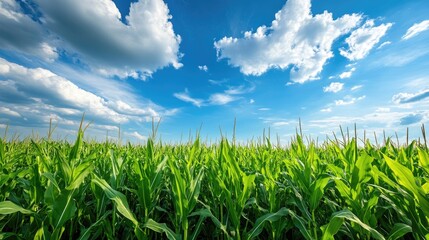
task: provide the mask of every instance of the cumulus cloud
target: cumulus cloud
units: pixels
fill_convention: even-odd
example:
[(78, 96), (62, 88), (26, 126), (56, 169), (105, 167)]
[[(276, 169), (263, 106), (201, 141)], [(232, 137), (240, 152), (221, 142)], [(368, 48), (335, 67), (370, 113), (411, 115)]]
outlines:
[(69, 80), (43, 68), (28, 68), (8, 61), (4, 59), (0, 58), (0, 86), (7, 86), (0, 88), (0, 96), (8, 95), (8, 99), (0, 97), (0, 101), (3, 106), (0, 112), (1, 113), (16, 117), (20, 117), (21, 120), (38, 118), (42, 122), (50, 118), (60, 119), (64, 122), (70, 121), (78, 119), (83, 112), (89, 117), (101, 123), (114, 123), (119, 124), (126, 123), (130, 121), (146, 121), (150, 118), (161, 115), (155, 107), (141, 107), (132, 106), (121, 101), (108, 99), (81, 88)]
[(379, 26), (375, 26), (374, 20), (367, 20), (364, 25), (357, 29), (353, 31), (349, 37), (345, 40), (348, 46), (348, 49), (340, 48), (340, 54), (345, 57), (352, 61), (360, 60), (367, 56), (370, 51), (380, 40), (386, 33), (388, 29), (392, 26), (392, 23), (380, 24)]
[(208, 67), (205, 65), (201, 65), (203, 66), (198, 66), (198, 69), (203, 71), (206, 72), (208, 71)]
[(343, 79), (350, 78), (352, 74), (356, 69), (357, 68), (352, 68), (348, 71), (346, 71), (342, 73), (339, 75), (340, 79)]
[(344, 85), (344, 83), (336, 82), (331, 82), (333, 83), (329, 83), (331, 84), (323, 88), (323, 91), (326, 92), (331, 92), (336, 93), (342, 90)]
[[(34, 15), (30, 16), (25, 14), (15, 0), (0, 1), (0, 48), (11, 49), (51, 59), (57, 58), (57, 49), (78, 57), (79, 61), (84, 63), (99, 74), (110, 76), (128, 77), (144, 79), (158, 69), (171, 65), (176, 68), (181, 68), (179, 46), (182, 38), (174, 32), (168, 7), (162, 0), (140, 0), (131, 4), (128, 15), (123, 23), (121, 14), (113, 1), (109, 0), (91, 0), (85, 1), (63, 0), (56, 1), (42, 0), (34, 0), (42, 17)], [(46, 40), (44, 36), (51, 36)], [(51, 46), (54, 41), (56, 47)], [(21, 4), (29, 4), (25, 2)]]
[(331, 49), (333, 42), (340, 36), (348, 33), (360, 22), (361, 16), (356, 14), (346, 15), (334, 20), (332, 14), (326, 11), (322, 14), (314, 15), (310, 12), (311, 4), (310, 0), (288, 0), (282, 9), (275, 14), (275, 19), (269, 27), (265, 26), (259, 26), (255, 32), (246, 31), (243, 38), (224, 37), (214, 43), (217, 53), (219, 59), (228, 59), (228, 63), (233, 66), (240, 68), (240, 71), (246, 75), (254, 75), (258, 76), (273, 68), (286, 69), (291, 66), (291, 81), (299, 83), (303, 83), (310, 80), (318, 79), (318, 76), (327, 60), (333, 56)]
[(30, 16), (23, 14), (18, 1), (10, 0), (2, 0), (0, 3), (0, 48), (4, 50), (10, 50), (17, 51), (23, 54), (29, 55), (34, 55), (46, 61), (50, 62), (58, 58), (57, 49), (49, 43), (51, 41), (40, 24), (32, 20)]
[(420, 34), (420, 33), (429, 29), (429, 20), (428, 20), (421, 21), (423, 22), (413, 24), (402, 37), (403, 40), (407, 40)]
[(141, 141), (146, 141), (147, 139), (147, 137), (142, 135), (139, 133), (135, 131), (131, 133), (128, 133), (126, 134), (137, 139)]
[(399, 93), (393, 96), (391, 101), (397, 104), (411, 103), (420, 101), (429, 97), (429, 89), (425, 89), (416, 93)]
[(340, 106), (351, 105), (357, 102), (358, 101), (365, 99), (366, 96), (364, 95), (356, 98), (354, 97), (347, 96), (343, 99), (339, 100), (336, 100), (335, 103), (336, 106)]

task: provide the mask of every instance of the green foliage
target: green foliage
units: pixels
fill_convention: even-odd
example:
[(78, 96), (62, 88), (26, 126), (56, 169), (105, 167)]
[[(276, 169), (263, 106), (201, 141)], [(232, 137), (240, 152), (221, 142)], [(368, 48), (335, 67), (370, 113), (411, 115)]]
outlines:
[(387, 139), (384, 146), (376, 147), (367, 142), (360, 148), (354, 138), (343, 137), (343, 141), (325, 142), (320, 146), (298, 134), (292, 141), (289, 148), (274, 147), (268, 138), (257, 144), (253, 142), (240, 146), (224, 138), (216, 144), (206, 146), (198, 137), (190, 143), (177, 145), (166, 145), (150, 137), (145, 145), (121, 145), (110, 142), (100, 143), (84, 141), (84, 134), (81, 127), (74, 144), (46, 139), (15, 141), (0, 140), (0, 239), (185, 239), (409, 239), (424, 239), (429, 237), (429, 152), (427, 147), (414, 141), (406, 146), (396, 146)]

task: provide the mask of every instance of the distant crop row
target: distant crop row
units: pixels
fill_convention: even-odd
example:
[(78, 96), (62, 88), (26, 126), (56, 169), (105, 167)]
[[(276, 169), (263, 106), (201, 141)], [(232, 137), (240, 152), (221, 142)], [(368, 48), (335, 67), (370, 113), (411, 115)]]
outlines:
[(429, 152), (427, 146), (413, 141), (409, 145), (400, 147), (387, 139), (384, 146), (376, 147), (367, 142), (359, 149), (355, 138), (344, 142), (326, 142), (320, 146), (311, 141), (306, 144), (298, 133), (287, 149), (272, 146), (268, 138), (261, 144), (236, 145), (225, 138), (213, 145), (204, 145), (198, 138), (189, 144), (165, 145), (150, 138), (144, 146), (127, 144), (123, 146), (110, 142), (100, 143), (83, 141), (83, 131), (79, 130), (76, 142), (72, 144), (47, 139), (37, 140), (10, 141), (0, 140), (0, 239), (205, 239), (399, 239), (404, 238), (429, 239)]

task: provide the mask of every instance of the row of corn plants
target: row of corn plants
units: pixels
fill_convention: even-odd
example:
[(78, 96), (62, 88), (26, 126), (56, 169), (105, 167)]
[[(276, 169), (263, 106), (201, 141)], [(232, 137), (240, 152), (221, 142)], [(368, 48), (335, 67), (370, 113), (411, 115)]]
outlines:
[(383, 146), (374, 146), (368, 141), (358, 148), (357, 137), (341, 141), (327, 141), (322, 144), (304, 140), (301, 134), (297, 134), (287, 148), (273, 146), (267, 138), (261, 143), (250, 142), (246, 145), (238, 145), (224, 138), (215, 144), (208, 145), (201, 142), (199, 138), (186, 144), (166, 145), (152, 137), (143, 145), (122, 145), (111, 142), (98, 143), (84, 140), (84, 130), (80, 128), (74, 144), (49, 139), (0, 140), (0, 239), (225, 239), (429, 239), (429, 152), (427, 146), (414, 141), (405, 146), (399, 146), (387, 138)]

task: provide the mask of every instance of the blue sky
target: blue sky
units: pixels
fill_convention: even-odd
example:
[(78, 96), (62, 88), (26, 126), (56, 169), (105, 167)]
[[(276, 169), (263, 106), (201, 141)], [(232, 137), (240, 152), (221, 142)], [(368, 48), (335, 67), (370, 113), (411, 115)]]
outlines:
[(123, 140), (143, 143), (151, 131), (151, 119), (162, 119), (159, 134), (164, 141), (175, 142), (188, 139), (189, 131), (193, 134), (201, 127), (201, 136), (209, 141), (219, 140), (220, 130), (230, 138), (235, 118), (237, 122), (237, 138), (242, 141), (260, 137), (265, 128), (285, 142), (294, 134), (300, 117), (306, 134), (324, 139), (339, 130), (338, 126), (351, 127), (356, 123), (360, 134), (365, 129), (368, 135), (375, 131), (380, 136), (384, 129), (390, 137), (396, 132), (403, 141), (407, 126), (413, 138), (420, 137), (420, 124), (429, 122), (429, 2), (425, 0), (406, 1), (402, 0), (383, 1), (297, 0), (280, 1), (242, 0), (233, 1), (221, 0), (149, 0), (129, 1), (91, 0), (85, 1), (63, 0), (2, 0), (0, 4), (0, 132), (9, 126), (9, 135), (17, 134), (23, 138), (36, 132), (45, 136), (51, 119), (57, 126), (54, 136), (66, 139), (76, 133), (83, 111), (92, 123), (87, 132), (88, 137), (99, 139), (116, 138), (120, 127)]

